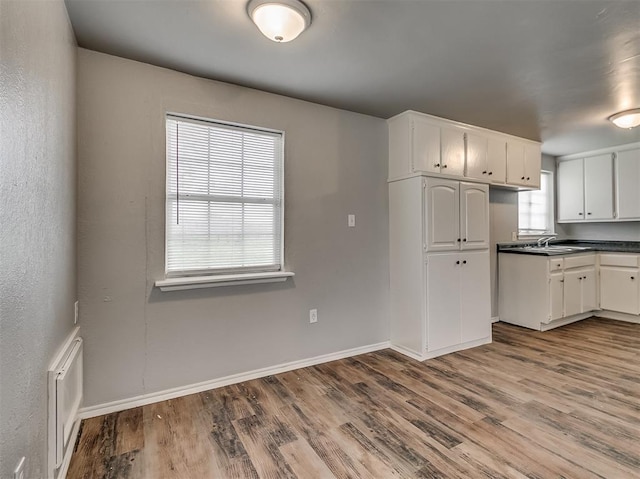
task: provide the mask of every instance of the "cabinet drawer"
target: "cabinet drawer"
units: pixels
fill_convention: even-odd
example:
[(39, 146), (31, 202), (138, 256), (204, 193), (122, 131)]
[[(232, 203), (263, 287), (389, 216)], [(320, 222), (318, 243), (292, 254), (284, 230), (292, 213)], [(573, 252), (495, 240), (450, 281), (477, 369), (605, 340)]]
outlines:
[(567, 269), (580, 267), (587, 266), (591, 266), (595, 265), (596, 259), (595, 254), (587, 254), (589, 255), (569, 256), (564, 258), (564, 268)]
[(563, 269), (564, 265), (564, 258), (560, 257), (552, 259), (549, 260), (549, 270), (550, 272), (559, 271)]
[(640, 256), (632, 254), (600, 254), (600, 265), (607, 266), (632, 267), (639, 267), (639, 260)]

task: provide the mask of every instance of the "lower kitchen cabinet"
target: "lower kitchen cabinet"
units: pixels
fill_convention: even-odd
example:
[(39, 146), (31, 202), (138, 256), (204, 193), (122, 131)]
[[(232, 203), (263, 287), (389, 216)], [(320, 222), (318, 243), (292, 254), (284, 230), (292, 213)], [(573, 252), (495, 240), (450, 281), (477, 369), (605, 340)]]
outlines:
[(500, 253), (499, 258), (499, 310), (500, 320), (506, 322), (538, 330), (545, 330), (587, 317), (590, 313), (598, 308), (598, 295), (596, 267), (596, 254), (592, 253), (554, 257)]
[(600, 254), (600, 305), (601, 309), (620, 313), (635, 315), (640, 315), (640, 289), (639, 285), (640, 261), (640, 256), (631, 254)]
[(426, 350), (431, 353), (462, 344), (490, 337), (491, 333), (490, 312), (490, 293), (487, 273), (489, 266), (489, 254), (485, 251), (477, 252), (445, 254), (432, 254), (427, 256), (426, 269), (427, 325)]

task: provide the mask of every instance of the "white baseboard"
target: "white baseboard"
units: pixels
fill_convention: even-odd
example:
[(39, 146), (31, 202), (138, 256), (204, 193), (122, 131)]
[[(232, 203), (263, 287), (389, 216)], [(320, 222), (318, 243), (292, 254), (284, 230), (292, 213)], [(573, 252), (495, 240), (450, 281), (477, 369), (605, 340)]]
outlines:
[(495, 316), (491, 318), (491, 322), (494, 323), (499, 322), (500, 320), (499, 316)]
[(623, 313), (606, 310), (600, 310), (602, 311), (597, 311), (594, 315), (602, 318), (622, 321), (634, 323), (640, 323), (640, 316)]
[(390, 347), (393, 350), (399, 353), (409, 357), (418, 361), (423, 361), (424, 357), (420, 354), (410, 349), (408, 349), (402, 346), (398, 345), (391, 344)]
[(154, 403), (187, 395), (201, 392), (285, 372), (371, 352), (389, 348), (391, 344), (387, 341), (370, 345), (350, 349), (306, 359), (294, 361), (246, 372), (185, 386), (178, 387), (125, 399), (83, 408), (78, 413), (78, 418), (85, 419)]

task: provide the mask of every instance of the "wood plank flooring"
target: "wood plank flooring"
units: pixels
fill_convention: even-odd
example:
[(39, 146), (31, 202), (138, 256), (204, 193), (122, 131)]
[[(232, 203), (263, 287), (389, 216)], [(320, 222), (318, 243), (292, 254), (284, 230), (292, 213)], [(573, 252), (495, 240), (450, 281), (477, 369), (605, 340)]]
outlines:
[(494, 343), (420, 363), (389, 350), (385, 350), (158, 403), (83, 421), (67, 478), (71, 479), (328, 478), (640, 478), (640, 325), (594, 318), (544, 333), (536, 332), (502, 323), (494, 324)]

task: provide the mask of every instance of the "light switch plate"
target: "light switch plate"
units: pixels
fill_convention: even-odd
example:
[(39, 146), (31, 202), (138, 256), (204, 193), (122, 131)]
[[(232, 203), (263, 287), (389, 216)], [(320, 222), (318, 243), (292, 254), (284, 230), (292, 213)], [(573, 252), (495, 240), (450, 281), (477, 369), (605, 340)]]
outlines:
[(348, 217), (348, 227), (355, 227), (356, 223), (356, 221), (355, 214), (349, 214)]

